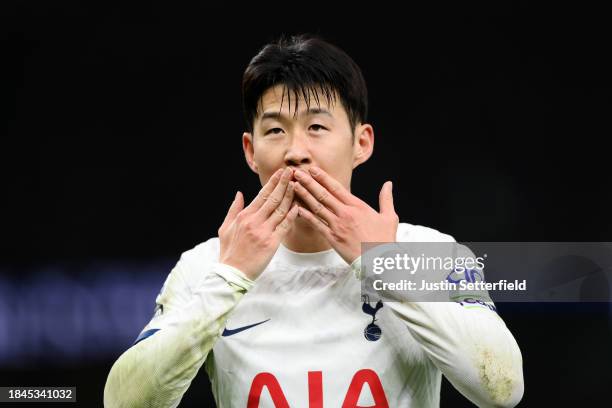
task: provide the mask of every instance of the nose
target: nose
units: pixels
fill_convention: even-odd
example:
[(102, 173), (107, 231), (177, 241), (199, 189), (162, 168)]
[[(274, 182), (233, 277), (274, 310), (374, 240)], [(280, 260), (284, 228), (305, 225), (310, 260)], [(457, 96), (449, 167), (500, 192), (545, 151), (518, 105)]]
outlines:
[(310, 151), (310, 147), (308, 142), (307, 135), (297, 133), (291, 136), (286, 150), (284, 160), (286, 166), (294, 166), (298, 167), (312, 163), (312, 157)]

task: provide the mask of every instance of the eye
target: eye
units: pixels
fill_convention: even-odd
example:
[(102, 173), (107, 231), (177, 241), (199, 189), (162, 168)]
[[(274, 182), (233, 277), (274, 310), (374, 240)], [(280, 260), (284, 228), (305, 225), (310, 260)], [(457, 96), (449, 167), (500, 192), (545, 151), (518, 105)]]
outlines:
[(264, 135), (271, 134), (277, 134), (283, 131), (281, 128), (273, 128), (264, 133), (266, 134)]
[(314, 124), (309, 127), (315, 131), (326, 130), (328, 130), (325, 127), (319, 124)]

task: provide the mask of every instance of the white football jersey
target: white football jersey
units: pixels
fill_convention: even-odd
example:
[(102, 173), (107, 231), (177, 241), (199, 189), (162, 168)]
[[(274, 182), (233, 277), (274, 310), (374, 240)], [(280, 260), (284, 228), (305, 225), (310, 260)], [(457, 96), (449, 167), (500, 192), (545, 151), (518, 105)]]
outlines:
[[(296, 253), (281, 245), (264, 272), (253, 282), (240, 271), (219, 262), (219, 239), (213, 238), (184, 253), (168, 277), (157, 299), (156, 313), (132, 347), (113, 366), (105, 390), (105, 405), (113, 406), (176, 406), (203, 363), (210, 379), (217, 406), (222, 408), (291, 407), (323, 408), (352, 407), (439, 407), (442, 372), (463, 395), (479, 406), (515, 406), (523, 394), (522, 357), (514, 338), (496, 312), (492, 302), (461, 303), (451, 302), (384, 302), (361, 297), (361, 282), (355, 276), (360, 262), (349, 265), (332, 249), (315, 253)], [(399, 223), (397, 242), (454, 242), (453, 238), (429, 228)]]

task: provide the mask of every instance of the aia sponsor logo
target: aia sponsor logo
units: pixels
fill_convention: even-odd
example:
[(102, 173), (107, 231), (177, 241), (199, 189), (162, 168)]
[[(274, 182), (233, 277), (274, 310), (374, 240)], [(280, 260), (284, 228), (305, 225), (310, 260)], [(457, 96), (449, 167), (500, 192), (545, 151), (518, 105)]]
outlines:
[[(372, 399), (376, 404), (367, 408), (389, 408), (388, 402), (383, 388), (379, 378), (375, 371), (368, 369), (361, 369), (354, 374), (345, 396), (342, 408), (362, 408), (357, 405), (361, 392), (367, 383), (372, 394)], [(268, 391), (276, 408), (290, 408), (289, 403), (283, 392), (281, 385), (277, 379), (272, 373), (267, 372), (263, 372), (256, 375), (252, 382), (248, 397), (247, 408), (259, 408), (259, 403), (264, 386)], [(308, 373), (307, 383), (308, 389), (308, 408), (324, 408), (323, 403), (323, 375), (322, 371), (312, 371)], [(304, 406), (294, 401), (292, 406)]]

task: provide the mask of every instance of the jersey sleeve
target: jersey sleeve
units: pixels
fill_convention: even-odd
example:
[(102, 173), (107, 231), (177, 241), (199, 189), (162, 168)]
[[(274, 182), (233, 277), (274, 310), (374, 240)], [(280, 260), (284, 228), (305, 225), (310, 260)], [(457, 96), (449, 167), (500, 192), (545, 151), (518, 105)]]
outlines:
[(521, 352), (514, 338), (501, 318), (493, 311), (485, 307), (467, 308), (455, 302), (421, 302), (403, 303), (394, 302), (388, 304), (393, 311), (406, 325), (411, 334), (420, 344), (427, 355), (459, 392), (479, 407), (514, 407), (521, 400), (524, 388), (523, 381)]
[(142, 331), (131, 348), (122, 354), (112, 367), (107, 380), (104, 392), (104, 405), (108, 407), (176, 407), (206, 358), (225, 325), (228, 315), (247, 291), (251, 288), (254, 282), (246, 277), (240, 270), (218, 262), (218, 239), (212, 239), (184, 253), (168, 276), (156, 301), (155, 315)]
[[(428, 357), (458, 391), (479, 407), (514, 407), (521, 400), (524, 390), (521, 352), (515, 339), (499, 315), (487, 292), (479, 299), (472, 298), (443, 302), (389, 302), (385, 303), (399, 319), (403, 321), (413, 338), (417, 340)], [(441, 242), (455, 242), (451, 236), (429, 229), (427, 234), (398, 236), (398, 241)], [(356, 276), (361, 277), (361, 265), (359, 257), (351, 266)]]

